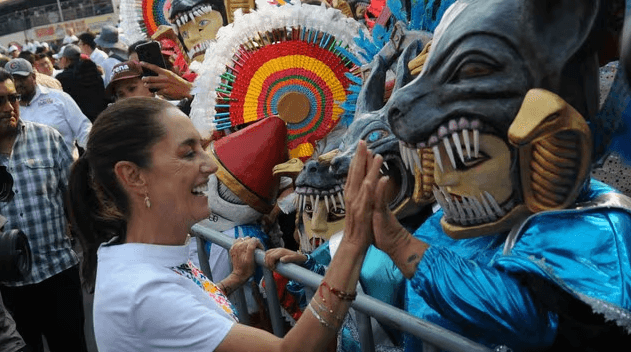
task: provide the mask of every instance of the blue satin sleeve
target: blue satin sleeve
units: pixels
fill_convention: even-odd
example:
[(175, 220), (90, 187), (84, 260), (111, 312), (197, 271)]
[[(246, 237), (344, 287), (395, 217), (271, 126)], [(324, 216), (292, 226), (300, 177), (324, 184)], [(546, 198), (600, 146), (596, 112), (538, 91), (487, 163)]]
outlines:
[[(507, 345), (515, 351), (536, 349), (551, 345), (554, 340), (559, 319), (555, 313), (548, 311), (532, 298), (529, 291), (520, 283), (519, 279), (495, 268), (485, 265), (480, 265), (475, 261), (463, 259), (447, 249), (440, 247), (430, 247), (425, 253), (409, 286), (413, 291), (407, 294), (419, 295), (441, 318), (434, 322), (445, 326), (473, 340), (490, 346)], [(446, 319), (446, 324), (441, 324), (442, 319)]]

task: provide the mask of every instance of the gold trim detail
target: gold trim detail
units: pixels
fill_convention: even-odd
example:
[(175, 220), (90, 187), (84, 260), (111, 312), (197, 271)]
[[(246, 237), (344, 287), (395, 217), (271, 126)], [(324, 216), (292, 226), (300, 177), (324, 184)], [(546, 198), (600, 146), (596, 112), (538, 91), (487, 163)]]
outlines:
[(521, 184), (525, 204), (532, 213), (566, 208), (574, 203), (590, 171), (591, 165), (592, 138), (590, 130), (582, 115), (557, 95), (542, 89), (533, 89), (527, 93), (522, 106), (508, 132), (508, 138), (511, 144), (518, 148)]

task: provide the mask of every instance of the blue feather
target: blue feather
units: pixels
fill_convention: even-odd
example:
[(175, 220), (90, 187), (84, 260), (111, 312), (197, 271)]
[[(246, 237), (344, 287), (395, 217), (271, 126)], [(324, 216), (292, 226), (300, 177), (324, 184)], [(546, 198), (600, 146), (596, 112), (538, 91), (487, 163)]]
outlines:
[(359, 93), (362, 87), (358, 85), (351, 85), (348, 87), (348, 91), (355, 93)]
[(349, 72), (346, 72), (345, 75), (349, 80), (355, 84), (359, 85), (361, 86), (363, 82), (362, 78), (354, 75)]
[(400, 0), (387, 0), (387, 5), (390, 10), (392, 14), (397, 20), (398, 21), (403, 21), (405, 24), (408, 21), (407, 14), (403, 8), (403, 5)]
[(345, 57), (352, 61), (354, 64), (360, 67), (363, 65), (361, 61), (353, 54), (349, 51), (339, 46), (337, 46), (335, 47), (336, 51), (337, 51)]
[(422, 28), (423, 21), (425, 13), (425, 0), (411, 0), (410, 19), (409, 29), (417, 30)]

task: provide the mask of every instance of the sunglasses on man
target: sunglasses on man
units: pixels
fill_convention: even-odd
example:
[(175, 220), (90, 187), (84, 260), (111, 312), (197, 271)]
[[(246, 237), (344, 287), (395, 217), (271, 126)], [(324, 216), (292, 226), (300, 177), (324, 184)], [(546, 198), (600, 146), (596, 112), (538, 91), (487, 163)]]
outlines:
[(6, 95), (0, 96), (0, 106), (4, 105), (7, 101), (11, 103), (16, 103), (14, 102), (20, 101), (21, 97), (19, 94), (9, 94), (11, 95)]

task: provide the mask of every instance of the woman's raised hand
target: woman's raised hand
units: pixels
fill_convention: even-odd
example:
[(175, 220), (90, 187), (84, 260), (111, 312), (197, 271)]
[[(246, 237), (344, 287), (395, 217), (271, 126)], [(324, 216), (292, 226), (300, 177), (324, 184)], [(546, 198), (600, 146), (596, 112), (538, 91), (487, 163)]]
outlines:
[(344, 235), (344, 241), (366, 248), (372, 243), (374, 238), (372, 226), (372, 215), (374, 208), (374, 192), (381, 176), (379, 171), (383, 162), (383, 158), (379, 155), (374, 156), (368, 151), (365, 141), (360, 141), (358, 145), (356, 154), (352, 159), (344, 191), (344, 198), (346, 209), (346, 217)]

